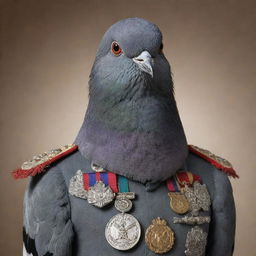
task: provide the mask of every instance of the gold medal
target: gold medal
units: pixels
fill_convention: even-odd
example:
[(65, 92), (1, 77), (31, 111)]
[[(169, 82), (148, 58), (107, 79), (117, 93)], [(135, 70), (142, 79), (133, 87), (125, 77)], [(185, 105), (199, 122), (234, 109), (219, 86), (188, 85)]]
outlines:
[(150, 250), (156, 253), (160, 254), (168, 252), (173, 247), (174, 241), (174, 233), (170, 227), (168, 226), (166, 221), (158, 217), (158, 218), (152, 220), (152, 224), (147, 228), (145, 236), (146, 243)]
[(189, 211), (190, 207), (190, 206), (189, 202), (184, 194), (179, 192), (170, 192), (168, 194), (170, 198), (170, 206), (173, 211), (178, 214), (183, 214)]

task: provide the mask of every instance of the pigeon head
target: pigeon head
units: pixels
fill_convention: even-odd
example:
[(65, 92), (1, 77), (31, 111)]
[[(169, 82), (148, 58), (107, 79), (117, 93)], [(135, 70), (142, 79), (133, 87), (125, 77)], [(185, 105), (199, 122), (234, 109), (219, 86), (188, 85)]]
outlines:
[(79, 147), (80, 152), (90, 160), (106, 169), (142, 182), (155, 182), (171, 176), (183, 166), (187, 153), (187, 147), (186, 140), (177, 109), (173, 93), (173, 85), (169, 63), (165, 57), (163, 51), (162, 33), (155, 24), (140, 18), (129, 18), (116, 23), (108, 29), (101, 40), (90, 76), (89, 87), (89, 102), (84, 121), (75, 142)]
[(137, 18), (129, 18), (118, 22), (111, 26), (106, 32), (100, 44), (99, 51), (98, 49), (97, 57), (106, 55), (112, 51), (111, 46), (112, 42), (117, 42), (123, 51), (123, 56), (132, 59), (140, 55), (144, 51), (148, 51), (152, 57), (157, 57), (161, 51), (162, 46), (162, 36), (161, 32), (158, 27), (154, 24), (150, 22), (143, 19)]
[(142, 97), (146, 94), (154, 93), (170, 95), (172, 88), (172, 82), (170, 68), (169, 64), (163, 53), (163, 45), (161, 32), (157, 26), (150, 22), (139, 18), (130, 18), (118, 22), (110, 27), (104, 35), (99, 47), (96, 58), (90, 77), (90, 95), (105, 98), (113, 96), (117, 100), (121, 100), (125, 98), (134, 99)]

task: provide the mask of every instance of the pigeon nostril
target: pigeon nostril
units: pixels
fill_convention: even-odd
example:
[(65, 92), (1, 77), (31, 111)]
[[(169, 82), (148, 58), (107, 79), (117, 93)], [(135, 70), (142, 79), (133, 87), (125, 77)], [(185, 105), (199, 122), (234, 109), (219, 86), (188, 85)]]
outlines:
[(143, 59), (136, 59), (136, 60), (141, 62), (145, 60)]

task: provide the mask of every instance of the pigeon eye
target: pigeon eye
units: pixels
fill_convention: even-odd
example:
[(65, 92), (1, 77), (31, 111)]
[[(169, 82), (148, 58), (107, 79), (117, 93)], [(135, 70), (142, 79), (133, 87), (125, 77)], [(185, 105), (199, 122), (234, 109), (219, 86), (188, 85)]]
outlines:
[(163, 44), (162, 42), (159, 49), (159, 53), (162, 54), (163, 52)]
[(118, 56), (122, 53), (122, 49), (121, 48), (118, 44), (118, 43), (114, 41), (113, 43), (112, 41), (112, 47), (111, 45), (112, 51), (116, 56)]

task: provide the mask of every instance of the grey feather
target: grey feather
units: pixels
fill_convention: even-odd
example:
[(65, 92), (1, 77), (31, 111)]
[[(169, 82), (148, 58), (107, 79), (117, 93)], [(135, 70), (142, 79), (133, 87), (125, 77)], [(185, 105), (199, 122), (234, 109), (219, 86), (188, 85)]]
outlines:
[(208, 254), (206, 255), (212, 256), (217, 255), (221, 256), (232, 255), (234, 247), (235, 229), (236, 217), (235, 206), (233, 197), (232, 188), (229, 180), (227, 176), (223, 173), (219, 172), (215, 172), (214, 179), (215, 190), (214, 199), (212, 203), (213, 212), (212, 215), (212, 220), (209, 233)]
[(55, 168), (51, 168), (47, 173), (33, 177), (25, 194), (24, 203), (24, 228), (29, 237), (35, 241), (36, 250), (39, 256), (43, 256), (47, 253), (53, 253), (54, 256), (65, 256), (70, 255), (72, 249), (73, 231), (72, 224), (70, 220), (70, 206), (67, 188), (62, 175), (60, 171)]

